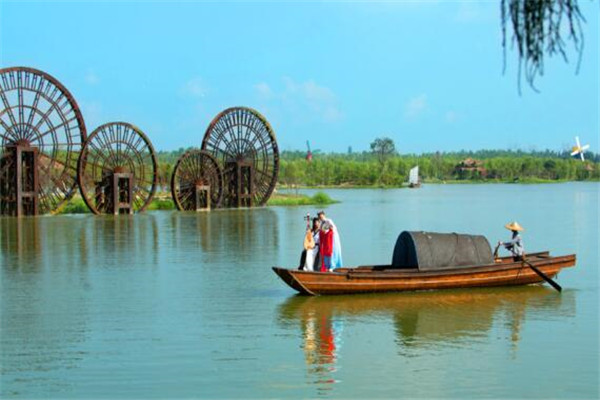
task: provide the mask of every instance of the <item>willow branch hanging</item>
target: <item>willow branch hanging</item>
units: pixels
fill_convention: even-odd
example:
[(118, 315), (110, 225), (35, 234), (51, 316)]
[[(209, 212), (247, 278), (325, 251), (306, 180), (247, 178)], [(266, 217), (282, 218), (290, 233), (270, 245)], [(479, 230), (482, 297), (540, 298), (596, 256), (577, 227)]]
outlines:
[(544, 57), (558, 54), (568, 63), (567, 51), (569, 42), (573, 45), (578, 57), (576, 70), (578, 72), (584, 43), (582, 24), (586, 22), (579, 9), (578, 0), (501, 0), (501, 14), (503, 38), (502, 43), (504, 54), (504, 70), (506, 66), (506, 49), (507, 25), (511, 24), (513, 33), (512, 40), (512, 47), (517, 49), (518, 57), (518, 79), (519, 93), (521, 89), (521, 79), (523, 75), (531, 87), (536, 90), (535, 81), (538, 76), (543, 76), (544, 70)]

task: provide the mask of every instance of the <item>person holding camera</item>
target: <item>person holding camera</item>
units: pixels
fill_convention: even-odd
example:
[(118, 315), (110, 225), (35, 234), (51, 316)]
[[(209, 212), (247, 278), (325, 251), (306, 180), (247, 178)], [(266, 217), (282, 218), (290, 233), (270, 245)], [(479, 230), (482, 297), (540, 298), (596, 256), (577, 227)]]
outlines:
[(320, 239), (319, 235), (321, 222), (318, 218), (312, 218), (312, 228), (308, 223), (310, 220), (310, 215), (307, 214), (306, 221), (307, 219), (307, 228), (303, 245), (304, 249), (301, 256), (299, 269), (306, 271), (315, 271), (315, 266), (319, 264), (319, 245)]

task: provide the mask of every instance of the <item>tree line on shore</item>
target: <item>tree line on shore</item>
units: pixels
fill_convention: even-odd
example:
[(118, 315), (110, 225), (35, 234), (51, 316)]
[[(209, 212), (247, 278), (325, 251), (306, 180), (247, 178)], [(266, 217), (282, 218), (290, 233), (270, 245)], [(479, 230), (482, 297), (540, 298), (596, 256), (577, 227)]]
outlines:
[[(426, 182), (462, 181), (501, 182), (571, 181), (600, 180), (600, 154), (586, 153), (586, 162), (570, 157), (569, 152), (492, 150), (464, 151), (443, 153), (407, 154), (399, 154), (386, 143), (387, 153), (372, 147), (372, 151), (339, 153), (316, 153), (310, 162), (306, 160), (306, 151), (283, 151), (280, 155), (279, 184), (294, 186), (399, 186), (408, 181), (408, 173), (411, 168), (418, 165), (420, 178)], [(169, 185), (171, 173), (177, 159), (186, 149), (172, 151), (158, 151), (159, 173), (159, 185), (166, 191)], [(474, 161), (473, 167), (469, 167), (469, 160)], [(463, 162), (467, 160), (466, 168)]]

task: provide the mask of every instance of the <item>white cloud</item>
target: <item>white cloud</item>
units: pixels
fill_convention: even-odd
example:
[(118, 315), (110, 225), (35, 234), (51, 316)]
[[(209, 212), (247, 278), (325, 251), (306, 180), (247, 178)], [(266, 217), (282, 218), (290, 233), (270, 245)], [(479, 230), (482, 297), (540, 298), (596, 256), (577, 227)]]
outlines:
[(289, 77), (282, 77), (283, 87), (277, 91), (264, 81), (253, 86), (261, 101), (272, 102), (285, 108), (284, 113), (291, 114), (295, 118), (307, 121), (317, 118), (325, 122), (337, 122), (343, 118), (343, 114), (339, 108), (337, 96), (330, 88), (320, 85), (313, 80), (309, 80), (302, 82), (298, 82)]
[(268, 84), (264, 82), (257, 83), (259, 84), (254, 85), (255, 90), (258, 92), (259, 96), (265, 99), (269, 99), (273, 96), (273, 92), (269, 85)]
[(448, 123), (455, 123), (458, 117), (457, 113), (455, 111), (449, 110), (451, 111), (447, 111), (445, 115), (445, 121)]
[(95, 85), (99, 83), (100, 81), (99, 77), (97, 75), (93, 70), (89, 69), (86, 73), (85, 78), (86, 83), (87, 83), (90, 85)]
[(301, 85), (303, 89), (305, 95), (307, 99), (314, 101), (335, 102), (335, 96), (332, 90), (326, 87), (317, 85), (314, 81), (310, 80)]
[(423, 113), (427, 108), (427, 98), (426, 94), (422, 94), (412, 98), (406, 103), (405, 108), (405, 116), (408, 118), (415, 118)]
[(198, 98), (202, 98), (206, 96), (208, 92), (208, 88), (203, 79), (199, 77), (194, 77), (186, 82), (181, 88), (180, 93), (187, 96)]

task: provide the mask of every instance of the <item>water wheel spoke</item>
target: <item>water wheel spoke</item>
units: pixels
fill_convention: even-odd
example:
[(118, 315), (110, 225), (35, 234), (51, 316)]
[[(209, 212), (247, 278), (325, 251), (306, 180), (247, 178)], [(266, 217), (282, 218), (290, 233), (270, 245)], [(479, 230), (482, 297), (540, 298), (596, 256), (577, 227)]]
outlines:
[(4, 91), (5, 90), (0, 90), (0, 97), (2, 100), (3, 105), (5, 110), (7, 110), (9, 115), (10, 122), (14, 127), (18, 126), (18, 123), (16, 118), (12, 110), (12, 108)]
[[(29, 140), (39, 140), (51, 133), (53, 134), (57, 132), (57, 130), (67, 126), (71, 123), (75, 121), (77, 121), (77, 116), (75, 116), (70, 119), (64, 121), (60, 124), (59, 125), (53, 126), (49, 129), (41, 133), (34, 136), (33, 137), (33, 132), (36, 132), (32, 130), (32, 134), (28, 135)], [(52, 124), (50, 123), (48, 122), (48, 124)]]

